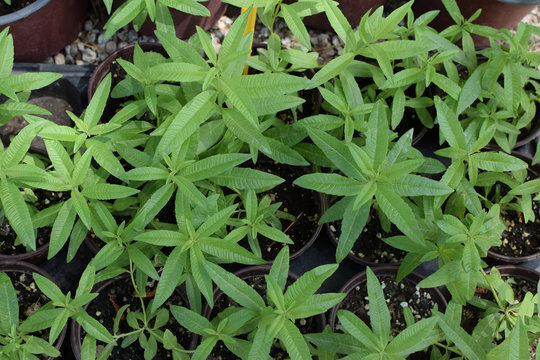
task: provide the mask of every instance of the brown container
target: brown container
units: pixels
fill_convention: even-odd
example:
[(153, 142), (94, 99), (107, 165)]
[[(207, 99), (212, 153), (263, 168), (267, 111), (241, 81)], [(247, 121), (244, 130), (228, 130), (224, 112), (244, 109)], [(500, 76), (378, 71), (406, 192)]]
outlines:
[[(367, 12), (372, 9), (374, 10), (380, 6), (385, 4), (387, 0), (338, 0), (340, 9), (343, 13), (353, 28), (359, 25), (362, 16)], [(304, 23), (309, 27), (322, 30), (331, 30), (331, 26), (324, 12), (316, 15), (311, 16), (304, 18)]]
[[(172, 18), (175, 25), (176, 35), (178, 38), (187, 39), (196, 32), (196, 25), (206, 30), (209, 30), (225, 12), (228, 5), (218, 0), (209, 0), (201, 4), (207, 7), (210, 12), (210, 16), (205, 17), (186, 14), (174, 9), (170, 9)], [(139, 33), (146, 35), (153, 35), (156, 28), (154, 23), (147, 19), (139, 31)]]
[[(494, 0), (457, 0), (457, 3), (463, 15), (466, 19), (473, 15), (478, 9), (482, 9), (481, 15), (473, 22), (476, 24), (490, 26), (498, 29), (505, 28), (511, 29), (515, 26), (529, 13), (537, 6), (535, 5), (520, 5), (513, 3), (506, 3)], [(416, 0), (412, 7), (414, 13), (416, 17), (428, 11), (435, 10), (439, 10), (440, 12), (430, 25), (440, 31), (455, 23), (446, 10), (441, 1), (437, 0)], [(484, 37), (475, 37), (476, 46), (489, 45), (488, 39)]]
[(63, 48), (69, 43), (76, 39), (86, 17), (87, 0), (38, 0), (30, 5), (15, 12), (0, 17), (0, 31), (9, 26), (14, 40), (15, 62), (39, 62)]

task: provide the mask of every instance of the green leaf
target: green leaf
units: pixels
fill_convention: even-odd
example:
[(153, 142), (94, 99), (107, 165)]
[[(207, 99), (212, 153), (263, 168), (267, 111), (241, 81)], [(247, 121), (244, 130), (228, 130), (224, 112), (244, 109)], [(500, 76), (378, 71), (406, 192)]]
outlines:
[(419, 231), (419, 227), (415, 216), (411, 209), (401, 197), (392, 190), (390, 186), (384, 184), (380, 184), (375, 195), (376, 201), (380, 208), (386, 216), (389, 219), (407, 236), (414, 239), (423, 239), (422, 233)]
[(206, 114), (207, 114), (210, 106), (214, 103), (216, 95), (215, 91), (210, 91), (210, 90), (198, 94), (183, 107), (173, 119), (162, 138), (156, 150), (156, 154), (162, 155), (165, 154), (169, 154), (172, 150), (173, 145), (179, 147), (190, 137), (196, 132), (202, 122), (204, 122)]
[(111, 78), (112, 76), (109, 72), (103, 79), (99, 84), (99, 85), (92, 97), (85, 111), (84, 116), (84, 122), (87, 128), (89, 129), (96, 125), (99, 121), (102, 115), (105, 108), (110, 91), (111, 83)]
[(73, 189), (71, 193), (71, 197), (72, 203), (76, 211), (80, 218), (83, 222), (87, 229), (91, 229), (91, 215), (90, 210), (88, 206), (87, 200), (77, 189)]
[(188, 330), (193, 333), (201, 335), (205, 335), (205, 330), (210, 329), (214, 329), (211, 323), (204, 317), (184, 307), (177, 306), (172, 304), (170, 307), (171, 312), (175, 318), (178, 322), (180, 324)]
[(404, 59), (422, 54), (435, 48), (435, 44), (429, 42), (414, 40), (403, 40), (390, 40), (372, 44), (364, 49), (361, 53), (363, 55), (371, 58), (375, 58), (375, 50), (387, 54), (389, 60), (393, 60)]
[(132, 0), (126, 2), (119, 7), (110, 17), (104, 27), (106, 30), (104, 37), (109, 38), (121, 28), (126, 25), (134, 19), (145, 7), (144, 0)]
[(39, 289), (50, 299), (54, 302), (63, 303), (65, 298), (58, 286), (50, 280), (43, 276), (37, 273), (34, 273), (33, 276), (35, 282)]
[(337, 270), (338, 264), (327, 264), (325, 265), (321, 265), (305, 273), (292, 284), (288, 288), (285, 294), (285, 302), (288, 307), (297, 306), (303, 303), (320, 288), (323, 282), (333, 274)]
[(271, 149), (265, 137), (261, 133), (258, 127), (252, 123), (252, 122), (236, 109), (223, 109), (223, 120), (228, 129), (237, 137), (241, 140), (268, 154), (272, 154)]
[(11, 332), (12, 327), (15, 326), (16, 327), (19, 323), (19, 309), (18, 304), (17, 295), (9, 277), (6, 273), (0, 273), (0, 305), (2, 309), (0, 313), (0, 325), (3, 334), (7, 334)]
[(83, 329), (90, 335), (98, 340), (102, 341), (106, 343), (113, 343), (114, 339), (104, 326), (95, 319), (91, 317), (84, 310), (80, 310), (73, 318), (76, 322), (80, 324)]
[(266, 306), (263, 300), (253, 288), (237, 277), (223, 269), (218, 265), (208, 262), (206, 268), (212, 279), (223, 292), (239, 304), (244, 307), (258, 312)]
[(56, 255), (62, 248), (65, 244), (73, 228), (75, 222), (76, 214), (73, 208), (71, 199), (64, 202), (54, 222), (51, 233), (50, 238), (50, 245), (48, 253), (48, 259), (50, 259)]
[(155, 269), (153, 264), (143, 252), (134, 246), (127, 246), (127, 250), (129, 257), (133, 262), (137, 268), (143, 272), (151, 278), (155, 280), (159, 280), (159, 275)]
[(334, 78), (340, 73), (345, 70), (348, 66), (353, 60), (355, 56), (353, 53), (344, 53), (344, 54), (330, 61), (321, 68), (315, 75), (312, 79), (313, 83), (317, 86), (321, 85), (333, 78)]
[(250, 159), (250, 154), (219, 154), (197, 161), (192, 164), (187, 166), (181, 170), (180, 174), (193, 182), (207, 179), (220, 174)]
[(369, 313), (371, 326), (375, 335), (379, 337), (381, 344), (386, 344), (390, 335), (390, 312), (386, 303), (383, 291), (379, 281), (373, 272), (369, 267), (366, 268), (367, 282), (367, 290), (369, 299), (370, 309)]
[(107, 184), (101, 183), (99, 184), (91, 184), (85, 185), (82, 191), (82, 195), (88, 199), (107, 200), (123, 198), (128, 197), (135, 194), (140, 191), (126, 186), (113, 184)]
[(200, 82), (204, 79), (208, 70), (201, 66), (185, 62), (166, 62), (168, 63), (163, 63), (152, 66), (149, 70), (149, 76), (156, 80), (176, 82)]
[(189, 252), (191, 273), (200, 292), (202, 293), (208, 304), (213, 305), (214, 299), (213, 297), (212, 280), (205, 268), (206, 260), (199, 246), (199, 247), (192, 247)]
[(24, 245), (32, 250), (36, 250), (36, 237), (29, 209), (22, 195), (19, 190), (14, 184), (1, 180), (0, 183), (0, 198), (5, 215), (10, 225), (16, 233)]
[(81, 360), (95, 360), (96, 358), (96, 339), (89, 335), (86, 335), (84, 338), (81, 349)]
[(233, 262), (244, 264), (252, 264), (252, 265), (265, 263), (265, 262), (253, 254), (236, 243), (224, 241), (220, 239), (208, 239), (198, 243), (200, 249), (206, 253), (210, 254), (222, 259)]
[(294, 181), (294, 184), (299, 186), (317, 191), (326, 194), (342, 196), (348, 196), (357, 195), (366, 185), (354, 179), (348, 178), (338, 174), (330, 174), (316, 173), (314, 174), (309, 174), (303, 175)]
[(281, 13), (286, 23), (293, 34), (308, 50), (311, 50), (311, 42), (309, 34), (306, 28), (301, 19), (297, 14), (289, 5), (285, 4), (281, 4)]
[(285, 320), (284, 324), (279, 333), (279, 337), (291, 359), (298, 359), (307, 360), (312, 359), (309, 349), (307, 345), (306, 341), (303, 336), (300, 332), (298, 328), (289, 320)]
[(240, 87), (245, 90), (245, 94), (254, 99), (269, 98), (279, 96), (283, 96), (283, 94), (290, 94), (304, 89), (312, 85), (312, 81), (304, 77), (291, 75), (283, 73), (261, 73), (263, 74), (244, 75), (228, 80), (228, 84), (233, 87), (236, 88)]
[(438, 321), (438, 324), (443, 331), (447, 338), (455, 344), (460, 351), (467, 359), (474, 360), (481, 360), (486, 358), (486, 355), (478, 345), (476, 341), (460, 327), (454, 323), (448, 320), (446, 316), (437, 312), (436, 317)]
[(520, 159), (508, 154), (501, 152), (496, 153), (492, 152), (482, 152), (471, 155), (471, 157), (480, 169), (491, 171), (500, 172), (522, 170), (527, 168), (527, 163)]
[(387, 155), (389, 139), (388, 134), (389, 130), (385, 111), (382, 102), (378, 102), (371, 113), (368, 123), (368, 130), (366, 134), (366, 143), (365, 150), (371, 160), (373, 158), (373, 168), (378, 169), (383, 163)]
[(392, 180), (391, 184), (392, 190), (394, 190), (397, 195), (404, 196), (437, 196), (446, 195), (452, 193), (453, 189), (442, 183), (422, 176), (409, 174), (398, 179)]
[(439, 340), (439, 334), (433, 330), (437, 322), (437, 318), (426, 318), (428, 319), (423, 319), (416, 323), (408, 327), (395, 337), (386, 348), (388, 352), (402, 357), (406, 357), (411, 354), (428, 348)]
[(357, 165), (351, 157), (349, 149), (345, 143), (320, 130), (314, 129), (309, 129), (308, 131), (310, 136), (313, 141), (324, 153), (329, 160), (341, 171), (346, 175), (354, 179), (361, 180), (365, 180)]
[(481, 84), (481, 80), (483, 76), (483, 68), (478, 66), (473, 72), (466, 81), (461, 91), (458, 102), (457, 107), (457, 114), (460, 114), (464, 111), (471, 106), (481, 93), (482, 89)]
[(284, 290), (286, 285), (286, 281), (288, 277), (289, 265), (289, 250), (288, 246), (284, 246), (280, 251), (274, 260), (270, 269), (269, 276), (273, 278), (279, 286), (282, 291)]
[(269, 189), (281, 184), (284, 180), (276, 175), (253, 169), (236, 167), (211, 178), (215, 183), (221, 186), (225, 186), (239, 190), (255, 189), (253, 190), (262, 189)]
[(156, 292), (152, 306), (152, 311), (155, 312), (172, 294), (178, 284), (179, 276), (182, 272), (186, 263), (186, 254), (180, 246), (175, 248), (174, 248), (167, 258), (157, 286)]
[(339, 263), (349, 254), (365, 226), (368, 219), (371, 206), (371, 202), (366, 203), (356, 210), (353, 211), (354, 203), (350, 202), (343, 214), (343, 219), (336, 252), (336, 261)]
[(162, 4), (180, 11), (184, 13), (190, 14), (198, 16), (206, 16), (204, 17), (210, 16), (209, 10), (204, 6), (195, 1), (185, 0), (159, 0)]
[[(373, 351), (378, 351), (382, 350), (382, 345), (379, 340), (376, 336), (364, 322), (357, 317), (351, 312), (347, 310), (338, 310), (338, 317), (339, 321), (345, 332), (349, 334), (359, 341), (361, 345), (365, 346)], [(384, 298), (383, 300), (385, 305)]]
[(437, 119), (440, 126), (441, 132), (444, 137), (450, 146), (461, 149), (467, 149), (465, 137), (463, 130), (457, 116), (454, 111), (449, 108), (437, 95), (434, 100), (437, 113)]

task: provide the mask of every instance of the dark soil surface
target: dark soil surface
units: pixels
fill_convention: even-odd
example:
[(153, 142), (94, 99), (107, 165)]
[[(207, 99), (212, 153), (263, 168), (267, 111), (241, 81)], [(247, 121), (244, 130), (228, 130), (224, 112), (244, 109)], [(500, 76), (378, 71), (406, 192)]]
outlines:
[(12, 13), (21, 9), (35, 2), (37, 0), (11, 0), (11, 5), (9, 5), (3, 0), (1, 1), (0, 2), (0, 16), (6, 15)]
[[(403, 235), (392, 223), (390, 233), (385, 233), (381, 226), (379, 219), (370, 212), (368, 220), (360, 236), (355, 243), (352, 250), (352, 255), (364, 261), (374, 264), (399, 264), (405, 256), (406, 252), (395, 248), (387, 244), (380, 239), (399, 235)], [(330, 229), (339, 240), (341, 225), (341, 221), (330, 224)]]
[[(383, 275), (378, 277), (383, 289), (385, 299), (391, 315), (391, 333), (394, 337), (406, 328), (406, 324), (403, 312), (404, 307), (409, 307), (416, 321), (431, 317), (431, 310), (435, 305), (429, 290), (419, 288), (411, 280), (404, 279), (397, 285), (393, 276)], [(370, 326), (369, 311), (370, 307), (366, 283), (358, 284), (352, 291), (350, 291), (341, 304), (341, 308), (352, 312), (362, 320), (366, 325)], [(429, 351), (415, 353), (409, 356), (409, 359), (429, 359)]]
[[(133, 293), (133, 288), (129, 278), (125, 278), (111, 284), (101, 291), (98, 297), (90, 303), (87, 309), (88, 314), (99, 321), (112, 333), (114, 321), (117, 311), (126, 304), (130, 304), (125, 314), (131, 311), (140, 311), (141, 305), (139, 298), (135, 297)], [(109, 359), (144, 360), (144, 351), (137, 341), (125, 349), (120, 346), (116, 346)], [(189, 347), (193, 335), (175, 321), (174, 317), (170, 313), (170, 318), (168, 323), (161, 330), (169, 329), (177, 338), (179, 343), (186, 349)], [(165, 303), (163, 307), (167, 307), (171, 305), (186, 306), (181, 296), (175, 292), (169, 300)], [(168, 359), (172, 358), (171, 352), (163, 348), (158, 341), (158, 352), (154, 359)], [(119, 333), (126, 333), (134, 330), (127, 323), (125, 319), (120, 320)], [(143, 299), (147, 307), (151, 295), (155, 289), (156, 284), (152, 282), (147, 285), (147, 295), (150, 297)], [(81, 329), (81, 342), (86, 333)]]
[(498, 247), (491, 248), (491, 250), (499, 254), (514, 257), (520, 257), (532, 255), (540, 252), (540, 214), (539, 209), (540, 201), (533, 201), (533, 209), (536, 217), (534, 222), (525, 223), (521, 213), (518, 213), (514, 211), (505, 211), (502, 215), (506, 224), (507, 228), (502, 235), (502, 244)]
[[(316, 316), (308, 318), (295, 320), (295, 324), (299, 329), (302, 334), (312, 333), (321, 331)], [(266, 303), (266, 283), (263, 275), (255, 275), (243, 280), (258, 292)], [(228, 350), (223, 343), (224, 342), (219, 341), (214, 348), (209, 359), (232, 360), (238, 359), (238, 357)], [(215, 305), (210, 315), (211, 319), (215, 318), (220, 312), (231, 306), (239, 306), (236, 302), (225, 295), (221, 295), (215, 302)], [(273, 359), (280, 360), (289, 358), (287, 352), (277, 345), (274, 345), (271, 349), (270, 355)], [(287, 281), (287, 286), (294, 282), (289, 278)]]
[[(5, 272), (9, 276), (17, 294), (17, 298), (19, 306), (19, 319), (21, 322), (27, 319), (32, 314), (38, 310), (47, 303), (49, 302), (49, 299), (40, 291), (35, 282), (32, 275), (22, 272)], [(47, 329), (32, 333), (32, 335), (48, 340), (49, 330)], [(41, 359), (45, 359), (48, 357), (42, 356), (37, 357)]]
[[(296, 221), (292, 221), (285, 219), (280, 219), (282, 226), (282, 231), (291, 238), (294, 243), (289, 245), (289, 249), (291, 255), (298, 251), (307, 244), (317, 230), (320, 216), (319, 199), (317, 194), (313, 191), (296, 186), (293, 181), (305, 173), (297, 167), (276, 163), (272, 161), (265, 161), (259, 162), (252, 168), (274, 174), (286, 180), (269, 191), (258, 194), (259, 199), (266, 195), (270, 197), (273, 203), (281, 202), (282, 204), (279, 210), (287, 213), (295, 217)], [(270, 261), (274, 259), (284, 245), (278, 242), (275, 242), (259, 234), (258, 238), (264, 260)], [(248, 249), (249, 249), (247, 238), (238, 243)]]
[[(9, 255), (23, 254), (29, 252), (23, 244), (15, 245), (15, 242), (17, 235), (9, 223), (9, 221), (4, 217), (2, 222), (0, 225), (0, 254)], [(69, 194), (66, 192), (54, 192), (43, 190), (34, 190), (37, 200), (32, 204), (37, 210), (41, 210), (53, 205), (57, 204), (69, 198)], [(36, 245), (36, 249), (44, 245), (49, 242), (52, 227), (44, 227), (37, 230)]]

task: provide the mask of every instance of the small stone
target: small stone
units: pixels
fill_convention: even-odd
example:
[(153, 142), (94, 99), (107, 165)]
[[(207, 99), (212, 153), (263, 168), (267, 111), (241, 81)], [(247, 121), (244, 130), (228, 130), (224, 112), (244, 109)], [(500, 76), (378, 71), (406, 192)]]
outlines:
[(269, 36), (269, 29), (268, 29), (265, 27), (264, 27), (260, 30), (259, 35), (265, 38), (268, 38)]
[(128, 34), (128, 42), (133, 43), (137, 41), (138, 39), (138, 35), (134, 30), (130, 30)]
[(91, 31), (93, 28), (93, 24), (91, 20), (87, 20), (86, 22), (85, 20), (84, 26), (84, 30), (87, 31)]
[(403, 308), (408, 306), (408, 303), (404, 301), (400, 303), (400, 306)]
[(117, 50), (117, 46), (115, 42), (113, 41), (108, 41), (105, 45), (105, 50), (110, 53), (111, 53)]
[(97, 59), (97, 55), (96, 52), (90, 49), (85, 49), (82, 54), (82, 59), (83, 61), (88, 63), (92, 63)]
[(97, 37), (97, 41), (98, 45), (103, 46), (104, 42), (105, 44), (104, 33), (102, 33)]
[(90, 33), (92, 34), (89, 34), (87, 38), (87, 42), (91, 43), (95, 43), (96, 41), (96, 34)]
[(69, 55), (66, 55), (65, 58), (65, 63), (68, 64), (74, 64), (75, 62), (73, 56)]
[(54, 59), (51, 57), (47, 57), (43, 62), (47, 64), (52, 64), (54, 63)]
[(95, 315), (98, 316), (102, 315), (101, 314), (101, 312), (100, 311), (96, 311)]
[(127, 46), (128, 44), (125, 42), (123, 41), (118, 44), (118, 48), (121, 49)]
[(84, 61), (80, 60), (77, 59), (76, 61), (76, 65), (86, 65)]
[(62, 64), (62, 65), (66, 63), (66, 58), (63, 53), (59, 53), (55, 55), (54, 56), (54, 63), (57, 64)]

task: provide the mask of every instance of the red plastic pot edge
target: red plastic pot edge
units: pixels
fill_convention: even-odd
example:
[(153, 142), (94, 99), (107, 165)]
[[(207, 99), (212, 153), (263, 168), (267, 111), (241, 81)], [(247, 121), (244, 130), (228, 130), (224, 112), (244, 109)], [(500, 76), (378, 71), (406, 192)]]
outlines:
[[(366, 271), (362, 271), (362, 272), (354, 276), (340, 289), (339, 293), (347, 293), (359, 284), (364, 283), (367, 279), (367, 275)], [(438, 305), (439, 311), (443, 312), (448, 304), (446, 299), (442, 293), (438, 288), (427, 288), (426, 290), (430, 292), (432, 296), (432, 300)], [(391, 266), (381, 266), (371, 269), (376, 275), (384, 275), (397, 276), (398, 268)], [(341, 303), (332, 308), (329, 313), (328, 322), (331, 328), (335, 330), (336, 325), (337, 313), (341, 308)], [(417, 284), (418, 283), (425, 278), (425, 277), (413, 271), (408, 275), (405, 278)]]
[[(69, 335), (72, 352), (77, 360), (81, 360), (81, 349), (82, 345), (81, 340), (81, 327), (78, 323), (73, 320), (70, 320), (70, 331)], [(123, 274), (110, 279), (106, 280), (96, 284), (93, 286), (92, 291), (94, 293), (99, 293), (103, 290), (108, 286), (114, 282), (127, 278), (130, 274)], [(174, 291), (181, 296), (183, 301), (187, 304), (189, 303), (185, 294), (178, 286)], [(196, 343), (196, 334), (193, 334), (191, 343), (189, 347), (189, 350), (195, 349)], [(86, 310), (90, 303), (89, 303), (85, 305), (82, 307)]]
[(1, 16), (0, 17), (0, 25), (7, 25), (14, 22), (24, 18), (38, 11), (43, 7), (47, 5), (51, 0), (36, 0), (35, 2), (23, 8), (11, 13)]
[[(504, 255), (499, 254), (491, 250), (488, 250), (487, 257), (487, 261), (492, 265), (513, 265), (532, 261), (540, 257), (540, 251), (534, 254), (526, 256), (518, 257), (512, 257)], [(511, 155), (516, 157), (526, 162), (529, 166), (529, 170), (538, 177), (540, 174), (540, 165), (538, 164), (532, 165), (532, 158), (528, 155), (515, 151), (511, 151)]]
[[(0, 272), (23, 272), (32, 275), (33, 273), (37, 273), (45, 277), (57, 285), (51, 275), (44, 270), (33, 264), (24, 261), (14, 260), (0, 260)], [(56, 340), (55, 348), (60, 351), (64, 341), (67, 331), (67, 324), (66, 324)], [(53, 360), (53, 357), (48, 357), (47, 360)]]

